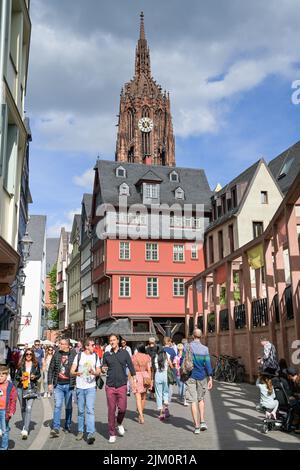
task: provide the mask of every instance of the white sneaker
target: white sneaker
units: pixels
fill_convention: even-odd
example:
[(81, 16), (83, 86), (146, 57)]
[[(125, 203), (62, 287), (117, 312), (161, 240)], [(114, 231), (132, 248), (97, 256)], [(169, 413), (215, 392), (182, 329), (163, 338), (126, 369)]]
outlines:
[(124, 436), (125, 432), (125, 430), (123, 426), (122, 425), (118, 425), (120, 426), (117, 426), (117, 430), (120, 436)]
[(110, 436), (109, 439), (109, 443), (115, 443), (116, 441), (116, 436)]
[(21, 431), (21, 433), (22, 439), (25, 440), (28, 438), (28, 431), (24, 429)]

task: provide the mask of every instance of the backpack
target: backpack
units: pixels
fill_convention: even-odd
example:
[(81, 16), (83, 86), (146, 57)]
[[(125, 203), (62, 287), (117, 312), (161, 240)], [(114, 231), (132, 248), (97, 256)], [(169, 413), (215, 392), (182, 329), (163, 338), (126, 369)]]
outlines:
[(182, 364), (180, 368), (180, 378), (181, 382), (186, 382), (189, 378), (194, 367), (193, 360), (193, 354), (191, 350), (190, 345), (188, 344), (186, 349), (184, 358)]

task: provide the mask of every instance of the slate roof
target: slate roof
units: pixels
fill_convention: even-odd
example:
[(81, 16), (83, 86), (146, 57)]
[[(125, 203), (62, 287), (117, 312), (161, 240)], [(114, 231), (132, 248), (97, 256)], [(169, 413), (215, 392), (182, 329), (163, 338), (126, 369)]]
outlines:
[(83, 195), (83, 199), (82, 203), (85, 207), (85, 211), (88, 218), (91, 214), (92, 206), (93, 195), (91, 194), (87, 194), (87, 193)]
[[(259, 165), (263, 160), (259, 160), (236, 177), (219, 191), (214, 193), (217, 198), (221, 197), (233, 188), (239, 184), (245, 184), (244, 194), (246, 192), (248, 187), (252, 180)], [(236, 207), (227, 212), (216, 220), (210, 223), (210, 224), (206, 231), (209, 231), (219, 225), (222, 224), (228, 220), (235, 214), (237, 213), (240, 207), (243, 200), (243, 197), (242, 197)]]
[[(181, 205), (188, 204), (204, 204), (206, 210), (211, 210), (211, 205), (210, 198), (212, 194), (204, 170), (187, 168), (172, 167), (153, 165), (149, 165), (99, 160), (96, 167), (99, 171), (100, 187), (102, 203), (111, 203), (118, 207), (119, 197), (119, 188), (122, 183), (126, 182), (130, 188), (130, 195), (128, 198), (128, 205), (135, 204), (141, 204), (143, 200), (137, 183), (144, 178), (154, 177), (157, 181), (162, 180), (160, 187), (160, 203), (171, 205), (176, 203)], [(185, 200), (176, 199), (174, 191), (178, 188), (179, 185), (185, 192)], [(116, 170), (119, 166), (126, 170), (126, 178), (116, 176)], [(179, 174), (179, 181), (174, 182), (170, 181), (170, 174), (175, 171)]]
[(46, 233), (46, 216), (40, 215), (31, 215), (27, 226), (27, 230), (29, 235), (33, 241), (31, 248), (30, 254), (29, 261), (42, 261), (44, 248), (44, 244)]
[[(282, 192), (286, 194), (293, 183), (296, 177), (300, 171), (300, 141), (299, 141), (293, 145), (283, 152), (278, 156), (269, 162), (269, 168), (271, 172), (276, 180)], [(289, 162), (292, 161), (291, 165), (285, 176), (279, 177), (280, 174), (284, 166), (284, 164)]]
[(60, 239), (58, 238), (47, 238), (46, 241), (46, 275), (48, 275), (54, 265), (57, 261), (59, 247), (59, 243)]

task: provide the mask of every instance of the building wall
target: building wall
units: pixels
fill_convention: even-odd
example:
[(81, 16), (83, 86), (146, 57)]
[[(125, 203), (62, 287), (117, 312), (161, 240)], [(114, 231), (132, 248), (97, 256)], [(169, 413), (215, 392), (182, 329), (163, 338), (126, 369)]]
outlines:
[[(20, 330), (20, 343), (33, 343), (35, 339), (40, 337), (41, 316), (42, 302), (42, 285), (41, 281), (42, 275), (42, 261), (30, 261), (24, 270), (26, 275), (25, 292), (22, 301), (22, 316)], [(26, 316), (30, 311), (32, 318), (30, 325), (24, 326), (26, 320)]]
[[(145, 257), (147, 240), (130, 240), (130, 260), (119, 260), (119, 252), (120, 240), (107, 240), (106, 251), (106, 274), (118, 272), (152, 273), (179, 273), (187, 275), (199, 272), (204, 268), (204, 259), (202, 245), (198, 249), (198, 260), (192, 260), (190, 247), (191, 243), (173, 240), (171, 241), (157, 240), (149, 240), (150, 243), (158, 243), (159, 261), (146, 261)], [(173, 261), (173, 249), (174, 245), (185, 245), (185, 260), (182, 262)]]
[[(238, 228), (237, 219), (234, 217), (228, 221), (212, 230), (207, 233), (205, 246), (207, 263), (207, 268), (213, 264), (217, 262), (221, 259), (220, 255), (219, 244), (219, 232), (222, 231), (223, 237), (224, 257), (228, 256), (231, 252), (229, 233), (229, 226), (233, 225), (234, 244), (235, 250), (238, 246), (238, 235), (237, 226)], [(211, 262), (210, 257), (210, 249), (209, 238), (212, 237), (213, 243), (214, 263)]]
[[(0, 87), (1, 104), (0, 123), (0, 234), (16, 251), (18, 240), (18, 228), (21, 180), (24, 158), (26, 153), (27, 133), (23, 123), (24, 117), (24, 99), (26, 88), (29, 47), (31, 27), (27, 5), (24, 0), (14, 1), (9, 0), (0, 4), (5, 17), (0, 28)], [(7, 10), (3, 11), (6, 4)], [(8, 41), (4, 41), (7, 36)]]
[[(242, 208), (237, 220), (238, 228), (238, 239), (239, 247), (244, 245), (253, 239), (253, 222), (263, 222), (264, 230), (265, 230), (282, 201), (283, 198), (272, 177), (264, 164), (262, 164), (257, 174)], [(268, 204), (261, 204), (261, 191), (267, 191), (268, 195)]]

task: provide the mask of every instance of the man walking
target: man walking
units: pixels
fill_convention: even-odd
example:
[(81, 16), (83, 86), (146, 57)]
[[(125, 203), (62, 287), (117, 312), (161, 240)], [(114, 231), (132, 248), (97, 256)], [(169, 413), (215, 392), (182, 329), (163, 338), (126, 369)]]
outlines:
[(95, 439), (95, 418), (94, 413), (96, 393), (96, 376), (99, 376), (100, 372), (100, 362), (98, 356), (94, 351), (95, 344), (92, 339), (86, 339), (84, 343), (84, 351), (78, 353), (75, 358), (71, 370), (71, 376), (76, 376), (76, 390), (78, 409), (78, 434), (75, 440), (79, 441), (83, 439), (84, 434), (84, 430), (85, 410), (86, 412), (86, 420), (87, 442), (90, 445), (94, 443)]
[(205, 421), (205, 405), (204, 400), (207, 389), (211, 390), (213, 385), (212, 378), (212, 368), (208, 348), (201, 343), (200, 339), (202, 335), (202, 331), (199, 329), (195, 329), (193, 333), (193, 341), (185, 346), (186, 347), (182, 357), (182, 363), (189, 347), (193, 358), (193, 368), (190, 376), (186, 383), (186, 400), (192, 403), (191, 410), (195, 428), (194, 431), (195, 434), (200, 434), (200, 431), (204, 431), (207, 430), (207, 425)]
[(72, 395), (74, 390), (76, 378), (70, 375), (70, 371), (76, 355), (76, 351), (70, 348), (70, 343), (69, 339), (62, 339), (60, 342), (59, 349), (54, 355), (51, 361), (48, 372), (48, 389), (51, 394), (54, 386), (54, 394), (55, 404), (52, 428), (50, 435), (53, 437), (59, 437), (61, 413), (63, 405), (63, 402), (65, 402), (66, 417), (64, 430), (66, 432), (70, 432), (72, 417)]
[(104, 353), (102, 371), (107, 373), (106, 387), (105, 388), (107, 397), (108, 413), (109, 441), (111, 443), (116, 443), (116, 410), (118, 407), (117, 424), (117, 431), (122, 437), (125, 433), (125, 430), (122, 424), (125, 416), (127, 405), (127, 380), (126, 369), (128, 366), (133, 382), (134, 389), (136, 385), (136, 373), (130, 356), (126, 349), (119, 348), (119, 338), (113, 334), (109, 336), (109, 343), (111, 347), (111, 351)]

